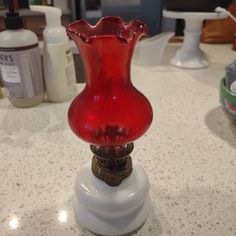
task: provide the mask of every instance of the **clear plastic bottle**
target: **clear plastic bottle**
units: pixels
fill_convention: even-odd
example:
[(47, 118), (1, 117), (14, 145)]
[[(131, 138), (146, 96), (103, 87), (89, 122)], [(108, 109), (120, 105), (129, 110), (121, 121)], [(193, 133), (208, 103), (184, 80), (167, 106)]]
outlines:
[(44, 82), (43, 81), (40, 53), (39, 49), (37, 36), (32, 32), (23, 28), (23, 21), (17, 12), (14, 11), (12, 1), (10, 1), (9, 8), (9, 13), (6, 13), (5, 23), (6, 25), (6, 30), (0, 33), (0, 65), (3, 85), (5, 88), (5, 92), (10, 102), (17, 107), (30, 107), (39, 104), (44, 100), (45, 96)]

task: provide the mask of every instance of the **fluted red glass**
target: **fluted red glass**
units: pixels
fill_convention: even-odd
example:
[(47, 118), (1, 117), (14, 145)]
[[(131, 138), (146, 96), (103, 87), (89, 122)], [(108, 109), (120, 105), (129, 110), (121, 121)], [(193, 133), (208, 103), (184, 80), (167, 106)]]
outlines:
[(67, 29), (67, 32), (75, 42), (80, 52), (85, 68), (87, 76), (87, 81), (84, 89), (74, 100), (71, 104), (68, 113), (68, 120), (71, 128), (75, 134), (88, 143), (101, 146), (117, 146), (129, 143), (135, 140), (145, 133), (151, 124), (153, 115), (151, 106), (147, 98), (136, 89), (133, 85), (130, 78), (130, 68), (131, 60), (135, 45), (140, 38), (147, 35), (148, 31), (146, 25), (138, 21), (132, 21), (127, 24), (119, 17), (104, 17), (98, 21), (96, 25), (92, 26), (84, 20), (80, 20), (70, 24)]

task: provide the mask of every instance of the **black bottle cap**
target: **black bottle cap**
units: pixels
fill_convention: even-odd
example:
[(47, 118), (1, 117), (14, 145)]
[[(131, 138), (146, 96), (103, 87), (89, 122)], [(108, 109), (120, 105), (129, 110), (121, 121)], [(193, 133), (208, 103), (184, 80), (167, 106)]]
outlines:
[(15, 11), (13, 1), (14, 0), (10, 0), (8, 1), (9, 5), (9, 12), (6, 13), (5, 22), (6, 29), (20, 29), (24, 27), (23, 23), (23, 19), (22, 18), (17, 11), (16, 13)]

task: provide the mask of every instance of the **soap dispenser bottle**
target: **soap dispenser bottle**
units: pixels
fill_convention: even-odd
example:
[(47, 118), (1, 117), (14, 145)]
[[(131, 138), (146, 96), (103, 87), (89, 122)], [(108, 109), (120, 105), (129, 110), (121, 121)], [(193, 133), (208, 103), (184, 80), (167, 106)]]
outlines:
[(9, 0), (9, 12), (6, 13), (5, 22), (6, 30), (0, 33), (0, 66), (2, 78), (2, 83), (5, 88), (5, 92), (10, 102), (17, 107), (30, 107), (41, 103), (44, 99), (45, 95), (44, 82), (43, 83), (42, 68), (37, 36), (32, 32), (23, 28), (23, 19), (20, 17), (18, 12), (15, 12), (13, 0)]
[(31, 10), (45, 13), (46, 17), (46, 21), (47, 25), (43, 32), (44, 44), (44, 53), (43, 57), (44, 65), (44, 75), (46, 87), (47, 94), (47, 98), (49, 102), (62, 102), (71, 99), (75, 96), (77, 92), (76, 87), (76, 80), (74, 62), (72, 53), (69, 42), (69, 39), (66, 33), (66, 29), (61, 25), (61, 16), (62, 14), (61, 9), (53, 7), (47, 6), (30, 5)]

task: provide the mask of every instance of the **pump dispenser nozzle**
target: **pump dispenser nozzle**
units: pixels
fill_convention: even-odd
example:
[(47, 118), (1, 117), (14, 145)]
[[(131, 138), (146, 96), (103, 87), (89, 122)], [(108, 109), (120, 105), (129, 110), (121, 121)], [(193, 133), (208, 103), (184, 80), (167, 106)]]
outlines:
[(18, 12), (15, 12), (14, 4), (13, 0), (8, 0), (8, 6), (9, 12), (6, 13), (5, 22), (6, 29), (10, 29), (11, 30), (15, 29), (19, 29), (23, 28), (23, 21), (22, 16), (21, 18)]
[(9, 0), (9, 5), (8, 3), (9, 7), (8, 5), (9, 9), (9, 12), (10, 14), (14, 14), (15, 11), (14, 6), (13, 0)]
[(66, 33), (66, 29), (61, 24), (61, 17), (62, 13), (61, 9), (49, 6), (34, 5), (30, 5), (30, 9), (33, 11), (42, 12), (46, 15), (46, 26), (43, 32), (44, 40), (47, 43), (54, 43), (52, 44), (59, 43), (68, 43), (68, 38)]
[(61, 17), (62, 13), (61, 9), (49, 6), (31, 5), (30, 4), (30, 8), (32, 11), (36, 11), (45, 13), (46, 17), (47, 28), (48, 27), (56, 27), (61, 26)]

